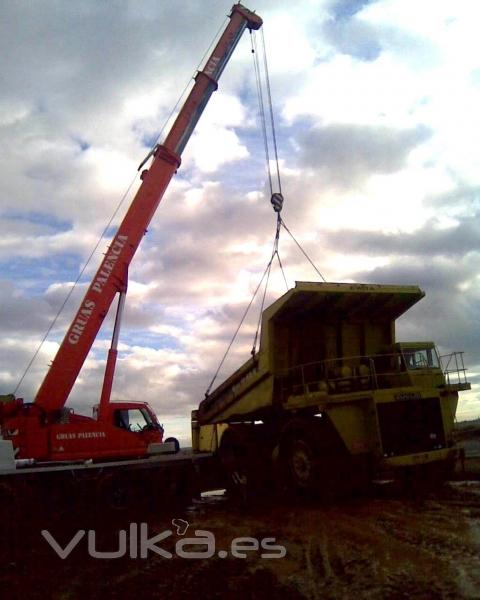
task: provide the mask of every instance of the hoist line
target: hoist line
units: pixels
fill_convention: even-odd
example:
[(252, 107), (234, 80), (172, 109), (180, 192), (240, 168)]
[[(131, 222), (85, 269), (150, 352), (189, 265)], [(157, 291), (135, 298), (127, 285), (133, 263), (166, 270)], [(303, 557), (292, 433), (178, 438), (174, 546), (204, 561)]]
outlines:
[(276, 255), (278, 256), (278, 247), (280, 228), (280, 221), (277, 216), (277, 224), (276, 231), (272, 253), (270, 260), (268, 264), (268, 270), (259, 314), (252, 350), (251, 352), (252, 356), (255, 356), (256, 350), (256, 346), (259, 332), (261, 324), (262, 315), (266, 297), (271, 270), (272, 263)]
[(218, 375), (244, 321), (264, 280), (265, 284), (251, 354), (255, 358), (257, 344), (273, 261), (277, 258), (287, 290), (289, 289), (279, 252), (279, 241), (281, 226), (285, 229), (305, 257), (322, 280), (326, 282), (324, 277), (303, 248), (293, 235), (284, 222), (280, 215), (283, 204), (279, 161), (269, 75), (264, 34), (262, 29), (263, 66), (265, 77), (266, 94), (268, 101), (268, 106), (272, 139), (276, 168), (276, 175), (279, 193), (274, 193), (272, 173), (270, 162), (270, 154), (266, 113), (260, 66), (258, 56), (256, 37), (254, 32), (250, 31), (251, 37), (251, 51), (253, 58), (260, 118), (267, 168), (268, 181), (270, 189), (272, 206), (277, 214), (277, 221), (274, 242), (271, 257), (235, 332), (205, 393), (207, 398)]
[(250, 301), (232, 338), (212, 379), (205, 393), (205, 397), (207, 397), (228, 354), (245, 319), (250, 309), (264, 279), (270, 267), (273, 260), (273, 254), (254, 292)]
[(287, 292), (289, 289), (288, 284), (284, 271), (283, 267), (278, 250), (277, 250), (276, 254), (283, 277), (286, 287)]
[[(274, 188), (270, 160), (270, 152), (268, 140), (267, 121), (260, 65), (258, 55), (258, 47), (255, 33), (251, 33), (251, 42), (255, 73), (258, 99), (264, 144), (266, 163), (271, 196), (273, 197)], [(270, 120), (270, 124), (276, 168), (276, 174), (279, 194), (282, 191), (279, 164), (277, 143), (273, 111), (273, 104), (272, 99), (264, 33), (262, 32), (262, 43), (263, 65), (267, 101)], [(277, 221), (273, 253), (269, 262), (267, 276), (252, 350), (252, 356), (255, 356), (257, 340), (270, 276), (271, 268), (275, 256), (277, 257), (286, 286), (288, 291), (288, 285), (278, 250), (281, 221), (279, 213), (277, 211)]]
[[(135, 174), (112, 214), (108, 222), (83, 266), (48, 328), (23, 372), (14, 390), (13, 394), (15, 395), (20, 387), (47, 339), (57, 322), (60, 316), (101, 243), (112, 223), (130, 192), (138, 176), (138, 172), (153, 154), (163, 133), (189, 88), (194, 77), (190, 77), (173, 108), (170, 112), (159, 132), (149, 152), (138, 168)], [(220, 34), (224, 27), (228, 18), (229, 17), (225, 17), (193, 73), (197, 73)]]
[[(260, 281), (240, 322), (213, 378), (205, 393), (207, 397), (215, 380), (242, 325), (264, 279), (266, 278), (255, 336), (251, 353), (254, 358), (256, 352), (256, 348), (263, 310), (265, 303), (273, 260), (277, 257), (285, 284), (288, 291), (288, 284), (278, 250), (281, 221), (279, 211), (277, 211), (277, 221), (273, 249), (270, 259)], [(259, 110), (269, 186), (272, 198), (274, 191), (268, 139), (268, 133), (266, 112), (260, 64), (258, 56), (258, 49), (255, 32), (250, 30), (251, 47), (255, 76)], [(279, 193), (281, 194), (281, 183), (276, 135), (273, 112), (273, 108), (264, 35), (262, 31), (262, 42), (263, 64), (265, 79), (265, 83), (274, 153), (276, 168), (276, 175)]]
[(265, 111), (265, 106), (263, 97), (262, 84), (255, 33), (250, 30), (251, 50), (253, 58), (255, 76), (256, 80), (257, 95), (263, 138), (267, 169), (267, 173), (269, 182), (270, 194), (273, 195), (273, 184), (271, 172), (269, 150)]
[(261, 33), (262, 43), (265, 80), (268, 101), (273, 144), (276, 167), (278, 186), (280, 194), (282, 193), (281, 181), (279, 165), (278, 151), (273, 111), (273, 105), (271, 91), (266, 49), (264, 32), (262, 28)]

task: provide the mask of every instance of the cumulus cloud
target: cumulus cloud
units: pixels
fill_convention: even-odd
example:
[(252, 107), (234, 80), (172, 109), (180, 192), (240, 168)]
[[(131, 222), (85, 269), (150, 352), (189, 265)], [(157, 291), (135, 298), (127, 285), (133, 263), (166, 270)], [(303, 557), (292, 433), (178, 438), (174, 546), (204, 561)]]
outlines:
[(429, 221), (419, 229), (413, 232), (391, 233), (375, 231), (362, 231), (343, 230), (328, 233), (327, 237), (332, 244), (342, 248), (342, 253), (360, 253), (368, 255), (381, 255), (385, 256), (393, 254), (413, 257), (418, 256), (425, 258), (439, 256), (454, 260), (460, 258), (469, 253), (473, 253), (470, 276), (474, 275), (476, 271), (475, 262), (480, 251), (480, 229), (478, 217), (473, 219), (463, 219), (448, 227), (439, 227), (438, 220)]
[(311, 128), (299, 137), (300, 152), (299, 159), (302, 166), (324, 170), (327, 181), (349, 187), (361, 184), (368, 177), (376, 173), (389, 174), (399, 170), (404, 166), (409, 152), (415, 147), (428, 139), (432, 132), (421, 125), (413, 129), (400, 130), (379, 126), (366, 126), (343, 124)]
[(35, 334), (43, 333), (48, 326), (51, 315), (50, 308), (44, 298), (40, 297), (27, 297), (10, 282), (6, 281), (0, 281), (0, 312), (3, 332), (8, 333), (15, 332)]
[[(286, 223), (328, 279), (420, 284), (428, 297), (403, 318), (398, 327), (402, 335), (432, 338), (444, 349), (467, 349), (473, 373), (480, 371), (478, 339), (478, 260), (479, 162), (476, 136), (478, 116), (478, 37), (469, 2), (449, 6), (425, 0), (421, 7), (402, 0), (297, 2), (293, 15), (290, 1), (259, 0), (255, 7), (264, 19), (281, 163)], [(40, 340), (149, 149), (231, 4), (225, 0), (204, 3), (142, 0), (138, 2), (82, 3), (77, 5), (8, 3), (0, 8), (0, 50), (5, 58), (0, 75), (4, 84), (0, 108), (1, 160), (0, 323), (3, 333), (0, 391), (12, 391)], [(269, 203), (248, 36), (244, 37), (183, 156), (183, 161), (130, 268), (130, 284), (113, 397), (146, 400), (187, 440), (189, 411), (199, 403), (271, 254), (275, 219)], [(19, 392), (31, 400), (109, 241), (105, 236)], [(69, 400), (75, 408), (85, 413), (98, 400), (114, 313), (113, 307)], [(289, 283), (318, 277), (284, 231), (279, 247)], [(249, 357), (258, 317), (257, 301), (219, 378), (224, 377)], [(286, 287), (276, 264), (266, 302), (272, 302)], [(459, 412), (465, 416), (478, 415), (477, 387)], [(137, 179), (114, 221), (117, 225), (139, 183)]]

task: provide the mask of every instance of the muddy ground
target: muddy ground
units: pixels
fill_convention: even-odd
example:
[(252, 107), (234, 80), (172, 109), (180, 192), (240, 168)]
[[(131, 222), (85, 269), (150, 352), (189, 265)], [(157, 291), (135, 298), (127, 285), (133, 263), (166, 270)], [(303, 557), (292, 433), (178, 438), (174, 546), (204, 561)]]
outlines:
[[(48, 525), (48, 529), (63, 548), (80, 528), (96, 530), (96, 551), (119, 550), (118, 530), (125, 528), (128, 533), (125, 557), (104, 559), (90, 557), (85, 533), (67, 558), (61, 559), (41, 535), (41, 509), (17, 536), (8, 556), (2, 558), (0, 570), (1, 598), (49, 598), (53, 600), (151, 598), (268, 598), (272, 599), (385, 598), (480, 598), (480, 482), (475, 475), (471, 481), (449, 483), (438, 491), (404, 495), (380, 485), (373, 497), (341, 500), (327, 505), (313, 500), (279, 504), (273, 500), (249, 508), (222, 497), (209, 497), (184, 507), (172, 506), (146, 514), (101, 515), (93, 513), (74, 523), (72, 514)], [(171, 531), (157, 546), (173, 555), (167, 558), (148, 551), (147, 558), (132, 558), (131, 554), (140, 549), (132, 537), (140, 520), (146, 522), (149, 536)], [(207, 535), (214, 545), (184, 546), (183, 551), (212, 553), (210, 558), (183, 558), (178, 551), (178, 541)], [(240, 537), (256, 538), (259, 548), (250, 540), (246, 558), (232, 556), (242, 553)], [(278, 546), (284, 546), (286, 555), (280, 559)], [(278, 557), (261, 557), (267, 553)]]

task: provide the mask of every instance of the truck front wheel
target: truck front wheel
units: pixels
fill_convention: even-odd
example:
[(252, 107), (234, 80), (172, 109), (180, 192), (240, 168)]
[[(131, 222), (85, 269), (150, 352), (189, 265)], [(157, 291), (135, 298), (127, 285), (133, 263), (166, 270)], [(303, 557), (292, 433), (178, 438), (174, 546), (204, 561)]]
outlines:
[(300, 438), (289, 441), (286, 456), (287, 454), (288, 467), (290, 474), (292, 480), (297, 487), (303, 489), (310, 488), (314, 486), (316, 478), (315, 476), (317, 463), (315, 459), (315, 451), (309, 440)]
[(326, 500), (330, 500), (338, 494), (343, 494), (349, 487), (352, 480), (352, 459), (331, 422), (327, 417), (311, 417), (293, 419), (286, 424), (281, 433), (276, 472), (280, 474), (280, 486), (288, 493), (292, 492), (302, 495), (311, 495), (318, 496)]

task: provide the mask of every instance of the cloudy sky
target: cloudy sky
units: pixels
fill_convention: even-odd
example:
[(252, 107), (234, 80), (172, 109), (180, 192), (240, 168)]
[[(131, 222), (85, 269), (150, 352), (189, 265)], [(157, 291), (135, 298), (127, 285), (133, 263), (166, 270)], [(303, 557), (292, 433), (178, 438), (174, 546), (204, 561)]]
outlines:
[[(472, 1), (418, 0), (252, 0), (248, 6), (264, 18), (285, 202), (284, 221), (329, 281), (419, 284), (427, 296), (398, 323), (399, 340), (435, 340), (442, 351), (464, 350), (473, 390), (462, 395), (459, 418), (479, 417), (480, 329), (480, 155), (478, 151), (480, 91), (479, 5)], [(39, 1), (5, 0), (0, 7), (0, 117), (1, 153), (0, 326), (2, 331), (0, 393), (12, 391), (158, 133), (231, 7), (231, 0)], [(269, 202), (249, 36), (244, 35), (185, 152), (182, 165), (170, 187), (131, 266), (127, 307), (113, 398), (150, 401), (171, 434), (188, 439), (189, 411), (199, 403), (266, 265), (271, 250), (275, 218)], [(108, 243), (106, 236), (16, 394), (31, 401)], [(69, 404), (87, 415), (98, 398), (111, 330), (111, 317), (105, 324), (70, 398)], [(288, 282), (319, 279), (287, 235), (281, 234), (280, 251)], [(259, 308), (255, 306), (221, 374), (225, 376), (249, 357)], [(268, 302), (286, 290), (279, 268), (273, 270)], [(128, 200), (113, 223), (118, 224)]]

